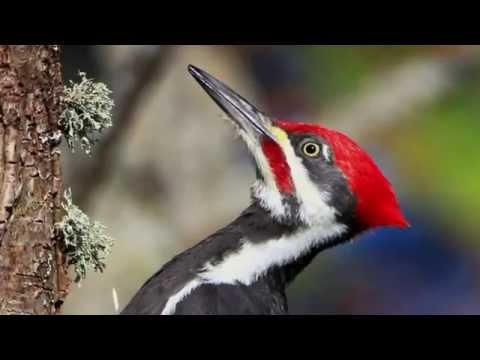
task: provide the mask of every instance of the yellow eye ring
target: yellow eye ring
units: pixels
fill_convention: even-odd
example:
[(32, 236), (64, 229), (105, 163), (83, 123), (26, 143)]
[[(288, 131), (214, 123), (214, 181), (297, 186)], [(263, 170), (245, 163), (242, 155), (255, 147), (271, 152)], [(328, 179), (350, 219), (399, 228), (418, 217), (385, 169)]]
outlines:
[(302, 147), (302, 151), (306, 156), (311, 157), (317, 157), (320, 155), (321, 151), (321, 147), (319, 144), (311, 142), (306, 142)]

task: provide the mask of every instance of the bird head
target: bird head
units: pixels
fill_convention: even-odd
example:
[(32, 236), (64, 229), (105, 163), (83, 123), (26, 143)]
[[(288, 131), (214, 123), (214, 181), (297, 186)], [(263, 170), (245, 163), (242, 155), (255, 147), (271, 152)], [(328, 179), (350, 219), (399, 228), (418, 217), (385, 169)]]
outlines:
[(403, 215), (391, 185), (368, 153), (345, 134), (317, 124), (295, 122), (275, 119), (265, 114), (226, 85), (206, 72), (190, 64), (188, 70), (208, 94), (229, 117), (253, 156), (257, 171), (257, 179), (252, 188), (252, 198), (269, 212), (275, 221), (304, 227), (341, 225), (346, 227), (354, 233), (382, 226), (405, 227), (409, 224)]

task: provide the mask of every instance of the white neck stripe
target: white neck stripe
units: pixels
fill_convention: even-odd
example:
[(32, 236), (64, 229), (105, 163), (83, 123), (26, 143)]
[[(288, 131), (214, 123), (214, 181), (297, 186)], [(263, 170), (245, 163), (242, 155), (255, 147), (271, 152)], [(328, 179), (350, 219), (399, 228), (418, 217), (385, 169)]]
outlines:
[(323, 243), (329, 239), (340, 236), (347, 230), (344, 224), (333, 223), (329, 226), (315, 226), (292, 234), (274, 238), (262, 243), (254, 244), (246, 240), (240, 249), (225, 258), (221, 263), (214, 265), (207, 263), (199, 274), (179, 291), (169, 298), (162, 312), (163, 315), (173, 314), (178, 303), (184, 299), (195, 289), (203, 284), (232, 284), (241, 283), (248, 286), (253, 283), (270, 269), (276, 266), (281, 266), (293, 262), (305, 254), (314, 247)]

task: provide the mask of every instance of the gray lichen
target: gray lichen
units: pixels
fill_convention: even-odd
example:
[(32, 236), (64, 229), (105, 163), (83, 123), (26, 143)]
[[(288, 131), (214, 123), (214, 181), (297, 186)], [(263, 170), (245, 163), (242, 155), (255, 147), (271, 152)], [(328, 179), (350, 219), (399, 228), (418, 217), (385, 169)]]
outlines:
[(112, 126), (112, 111), (114, 103), (111, 97), (111, 91), (104, 83), (96, 82), (87, 78), (85, 72), (79, 72), (81, 80), (78, 84), (70, 80), (68, 85), (64, 87), (64, 109), (60, 117), (59, 124), (71, 150), (74, 151), (75, 145), (79, 144), (81, 148), (86, 154), (90, 154), (92, 146), (97, 142), (97, 137), (103, 130)]
[(66, 213), (60, 226), (63, 236), (65, 251), (69, 265), (73, 265), (76, 276), (75, 281), (78, 282), (86, 277), (86, 274), (89, 269), (102, 272), (106, 267), (105, 260), (109, 254), (113, 245), (113, 239), (105, 234), (106, 227), (97, 222), (92, 222), (89, 217), (74, 204), (72, 200), (71, 190), (69, 188), (64, 195), (65, 202), (62, 204)]

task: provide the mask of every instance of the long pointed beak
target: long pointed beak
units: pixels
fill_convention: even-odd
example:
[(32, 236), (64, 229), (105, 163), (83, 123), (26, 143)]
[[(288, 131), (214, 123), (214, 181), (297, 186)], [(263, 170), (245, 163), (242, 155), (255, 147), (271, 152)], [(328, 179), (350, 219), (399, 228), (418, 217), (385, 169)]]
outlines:
[(246, 131), (249, 135), (253, 136), (261, 134), (269, 138), (274, 141), (276, 141), (275, 137), (270, 130), (271, 124), (271, 120), (254, 106), (226, 85), (206, 72), (192, 65), (188, 65), (188, 70), (191, 74), (214, 101), (242, 130)]

